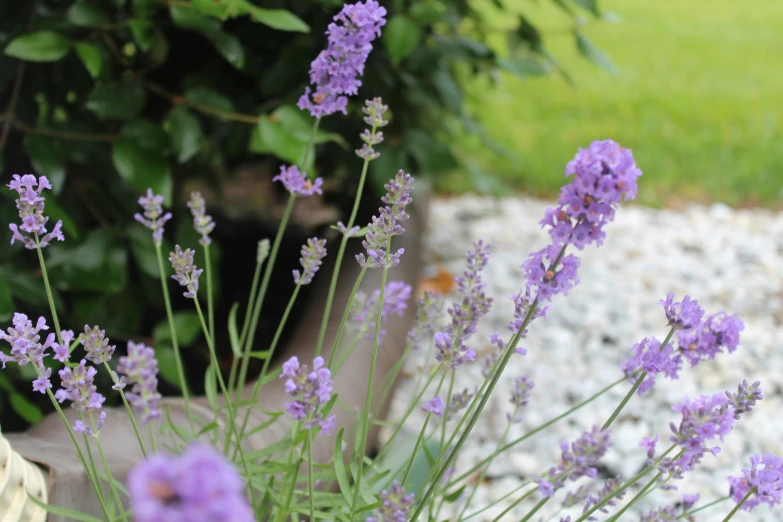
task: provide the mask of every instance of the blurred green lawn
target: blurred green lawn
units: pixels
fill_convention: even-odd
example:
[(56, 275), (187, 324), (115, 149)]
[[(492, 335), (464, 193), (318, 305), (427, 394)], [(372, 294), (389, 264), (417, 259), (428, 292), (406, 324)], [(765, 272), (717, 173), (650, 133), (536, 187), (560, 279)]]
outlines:
[[(539, 195), (554, 194), (563, 182), (563, 167), (578, 149), (596, 139), (611, 138), (634, 150), (637, 163), (645, 173), (639, 200), (645, 204), (662, 205), (677, 200), (721, 201), (735, 205), (759, 204), (775, 207), (783, 205), (783, 2), (767, 0), (714, 0), (707, 2), (680, 0), (604, 0), (599, 3), (604, 11), (619, 14), (618, 22), (590, 21), (584, 32), (610, 57), (619, 72), (615, 77), (581, 58), (574, 45), (572, 20), (548, 2), (519, 1), (522, 11), (542, 28), (548, 48), (575, 79), (572, 87), (558, 76), (519, 78), (504, 76), (495, 89), (486, 85), (470, 85), (470, 109), (479, 116), (491, 137), (518, 157), (511, 159), (501, 158), (472, 138), (461, 139), (456, 148), (461, 156), (515, 188)], [(464, 171), (444, 179), (443, 190), (463, 191), (470, 187), (470, 175)]]

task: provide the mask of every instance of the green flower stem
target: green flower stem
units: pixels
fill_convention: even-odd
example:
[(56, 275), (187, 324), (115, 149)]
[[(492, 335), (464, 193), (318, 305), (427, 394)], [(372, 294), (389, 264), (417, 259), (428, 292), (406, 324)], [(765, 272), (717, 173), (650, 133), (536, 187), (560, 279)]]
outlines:
[(512, 339), (497, 367), (489, 383), (468, 423), (467, 428), (463, 431), (454, 448), (445, 461), (439, 468), (426, 491), (420, 498), (418, 506), (411, 517), (411, 521), (416, 521), (440, 482), (443, 476), (458, 454), (476, 423), (501, 375), (511, 357), (522, 334), (532, 319), (538, 305), (538, 297), (533, 302), (522, 324), (516, 334)]
[[(501, 497), (496, 501), (473, 513), (464, 518), (456, 519), (462, 522), (468, 520), (490, 509), (500, 502), (513, 495), (522, 489), (533, 484), (529, 480), (524, 482), (514, 489)], [(534, 492), (538, 488), (533, 488)]]
[(247, 377), (250, 355), (263, 303), (271, 278), (272, 273), (282, 240), (285, 229), (293, 211), (296, 195), (292, 193), (287, 204), (276, 234), (265, 270), (260, 289), (257, 296), (254, 305), (253, 313), (243, 351), (236, 392), (238, 397), (245, 384)]
[[(213, 342), (209, 336), (206, 323), (200, 305), (196, 296), (193, 301), (208, 343), (212, 365), (226, 403), (226, 409), (228, 413), (232, 432), (233, 430), (235, 436), (239, 455), (242, 462), (245, 474), (248, 480), (248, 488), (252, 499), (253, 495), (252, 490), (249, 485), (250, 472), (247, 460), (241, 447), (241, 439), (237, 430), (237, 424), (235, 416), (235, 411), (230, 399), (217, 359)], [(190, 282), (189, 276), (187, 281)]]
[(730, 499), (730, 496), (726, 496), (700, 507), (684, 513), (678, 516), (677, 520), (683, 519), (703, 510), (705, 510), (718, 504)]
[(389, 254), (391, 242), (391, 235), (386, 240), (385, 261), (382, 273), (373, 345), (365, 400), (364, 411), (362, 415), (360, 445), (358, 454), (357, 473), (354, 494), (349, 518), (353, 518), (353, 516), (356, 512), (360, 495), (360, 487), (361, 485), (369, 424), (369, 417), (372, 399), (372, 395), (379, 345), (385, 289), (388, 274)]
[(309, 520), (313, 521), (315, 520), (314, 495), (314, 479), (312, 443), (313, 439), (312, 430), (308, 430), (307, 439), (307, 448), (308, 470), (308, 492), (310, 516)]
[(419, 389), (427, 372), (426, 371), (429, 361), (431, 361), (432, 352), (434, 348), (434, 343), (431, 339), (426, 354), (423, 360), (424, 361), (420, 372), (418, 377), (417, 377), (413, 395), (417, 395)]
[[(384, 378), (382, 382), (383, 389), (378, 404), (378, 410), (382, 407), (385, 402), (387, 397), (401, 370), (403, 365), (412, 349), (411, 343), (408, 343), (402, 355), (395, 363), (395, 364), (390, 371)], [(377, 409), (373, 415), (377, 415), (378, 411)]]
[[(87, 455), (89, 462), (90, 468), (91, 469), (87, 470), (89, 475), (90, 472), (96, 483), (100, 484), (100, 480), (99, 476), (95, 462), (94, 457), (89, 441), (87, 434), (84, 432), (82, 432), (82, 438), (84, 442)], [(78, 411), (77, 413), (80, 421), (84, 422), (84, 417), (82, 412)], [(105, 502), (105, 497), (103, 494), (103, 489), (99, 487), (99, 491), (102, 498)]]
[(331, 369), (343, 335), (345, 325), (349, 317), (355, 296), (366, 273), (367, 268), (362, 268), (359, 274), (349, 297), (348, 303), (347, 303), (334, 341), (332, 347), (326, 367)]
[(625, 376), (604, 388), (592, 396), (586, 399), (565, 412), (537, 427), (499, 449), (496, 453), (484, 459), (456, 478), (451, 483), (453, 484), (467, 478), (477, 470), (492, 460), (496, 455), (504, 452), (560, 421), (598, 398), (613, 388), (625, 381)]
[[(656, 468), (661, 461), (672, 451), (676, 448), (676, 445), (672, 445), (660, 456), (651, 464), (642, 469), (639, 473), (624, 483), (616, 490), (596, 504), (589, 510), (581, 515), (575, 522), (581, 522), (589, 517), (593, 513), (601, 508), (611, 500), (623, 492), (643, 477), (652, 470)], [(682, 455), (685, 451), (681, 451), (675, 458), (675, 459)]]
[(98, 432), (92, 411), (90, 410), (88, 413), (94, 434), (95, 442), (105, 470), (112, 494), (119, 510), (123, 520), (128, 521), (127, 515), (125, 511), (121, 500), (107, 460), (99, 437)]
[[(504, 516), (527, 498), (537, 491), (537, 488), (532, 488), (509, 506), (499, 515), (495, 518), (494, 518), (492, 522), (498, 522), (503, 519)], [(548, 498), (544, 498), (534, 510), (538, 510)], [(527, 518), (523, 519), (527, 521)]]
[[(250, 405), (253, 405), (257, 399), (261, 389), (261, 385), (263, 378), (267, 371), (275, 349), (278, 343), (285, 325), (301, 288), (301, 285), (296, 285), (293, 293), (289, 301), (264, 361), (262, 372), (254, 385), (249, 401)], [(243, 420), (242, 426), (239, 433), (240, 440), (243, 440), (252, 408), (248, 407)]]
[(183, 395), (183, 400), (186, 413), (190, 423), (191, 432), (195, 432), (190, 407), (190, 398), (188, 385), (186, 379), (176, 331), (170, 297), (167, 284), (167, 278), (161, 248), (161, 244), (154, 242), (161, 280), (161, 284), (168, 321), (172, 344), (174, 349), (175, 359), (178, 375)]
[(342, 350), (340, 357), (334, 364), (331, 370), (333, 375), (337, 377), (345, 363), (351, 355), (353, 353), (366, 332), (367, 330), (363, 329), (354, 335), (346, 349)]
[[(642, 372), (640, 376), (637, 379), (633, 387), (626, 395), (621, 402), (613, 412), (609, 418), (604, 424), (601, 429), (604, 430), (608, 429), (633, 396), (636, 392), (646, 377), (648, 372)], [(660, 348), (661, 351), (665, 349), (672, 337), (676, 329), (672, 327)]]
[(60, 326), (53, 297), (43, 256), (37, 232), (34, 232), (34, 237), (41, 270), (46, 292), (55, 329), (58, 343), (63, 344)]
[[(400, 485), (404, 488), (410, 473), (414, 461), (419, 448), (420, 447), (425, 434), (429, 422), (432, 417), (431, 412), (426, 415), (425, 421), (420, 431), (409, 459)], [(435, 391), (434, 395), (437, 396), (444, 383), (447, 374), (445, 372), (441, 377), (441, 378)], [(443, 441), (442, 439), (440, 449), (441, 453), (445, 450), (442, 445)], [(443, 424), (446, 425), (446, 417), (444, 413)], [(418, 400), (417, 402), (413, 404), (418, 404)]]
[[(340, 271), (349, 236), (343, 234), (336, 258), (323, 315), (315, 352), (315, 356), (320, 355), (324, 342), (327, 328)], [(345, 229), (349, 230), (353, 227), (357, 216), (360, 202), (364, 187), (369, 164), (371, 160), (365, 158), (363, 165), (351, 214)], [(373, 125), (371, 135), (375, 134), (377, 127)]]
[[(450, 378), (448, 391), (445, 402), (445, 406), (443, 416), (443, 420), (441, 432), (440, 443), (440, 447), (443, 449), (446, 437), (446, 433), (447, 419), (449, 418), (450, 410), (450, 400), (452, 396), (455, 380), (455, 371), (450, 369)], [(434, 394), (437, 395), (438, 391)]]
[(153, 454), (157, 452), (157, 448), (152, 422), (149, 422), (148, 425)]
[(734, 507), (723, 520), (722, 522), (728, 522), (739, 510), (742, 506), (751, 496), (757, 492), (755, 488), (751, 488), (748, 492)]
[[(303, 456), (300, 456), (296, 464), (292, 469), (292, 478), (291, 485), (286, 495), (286, 499), (284, 503), (283, 508), (278, 511), (274, 521), (279, 522), (283, 522), (288, 514), (292, 500)], [(301, 423), (296, 421), (292, 427), (292, 432), (291, 447), (289, 452), (287, 464), (291, 466), (296, 448), (295, 442), (298, 438), (301, 427)]]
[[(258, 289), (258, 285), (260, 280), (261, 269), (266, 258), (259, 261), (257, 260), (249, 297), (239, 341), (239, 346), (243, 348), (250, 323), (251, 316)], [(238, 365), (241, 358), (234, 356), (232, 360), (228, 387), (232, 395), (236, 390), (235, 386), (237, 377)]]
[(662, 472), (658, 472), (636, 495), (615, 514), (608, 519), (607, 518), (607, 522), (614, 522), (618, 520), (633, 504), (645, 496), (650, 489), (654, 486), (663, 473)]
[(526, 522), (537, 513), (540, 509), (540, 508), (544, 506), (549, 499), (551, 497), (547, 497), (538, 502), (530, 512), (525, 515), (525, 517), (519, 522)]
[[(147, 454), (137, 425), (133, 411), (128, 402), (123, 389), (118, 389), (119, 393), (121, 397), (130, 418), (133, 430), (138, 442), (144, 458), (146, 458)], [(119, 383), (116, 373), (112, 371), (107, 362), (104, 360), (103, 365), (111, 377), (115, 385)]]
[(203, 245), (203, 247), (205, 258), (205, 267), (207, 283), (207, 313), (209, 329), (209, 334), (211, 337), (214, 344), (215, 341), (215, 336), (213, 296), (213, 285), (211, 263), (209, 244)]

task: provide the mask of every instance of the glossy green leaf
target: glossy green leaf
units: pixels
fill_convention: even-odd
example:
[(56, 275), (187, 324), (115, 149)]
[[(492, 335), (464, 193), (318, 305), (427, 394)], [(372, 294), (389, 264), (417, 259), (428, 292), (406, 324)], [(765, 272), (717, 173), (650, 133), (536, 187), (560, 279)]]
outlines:
[(171, 138), (171, 145), (179, 163), (183, 163), (187, 161), (197, 154), (203, 142), (204, 138), (198, 117), (182, 105), (177, 105), (170, 111), (165, 126)]
[[(129, 241), (131, 253), (138, 268), (143, 272), (154, 279), (159, 280), (161, 276), (156, 252), (152, 238), (152, 231), (142, 226), (141, 224), (134, 222), (124, 230)], [(166, 269), (168, 253), (172, 250), (169, 241), (164, 237), (161, 249), (164, 257), (164, 269)]]
[[(63, 148), (63, 143), (59, 140), (37, 135), (27, 134), (25, 137), (25, 148), (35, 170), (38, 175), (45, 175), (54, 186), (53, 180), (64, 177), (66, 170), (66, 165), (65, 152)], [(54, 187), (54, 192), (57, 194), (62, 187)]]
[(153, 22), (143, 19), (131, 19), (128, 23), (132, 35), (141, 50), (145, 52), (149, 51), (153, 43), (155, 32), (157, 30)]
[[(179, 347), (191, 345), (201, 333), (202, 329), (197, 313), (188, 311), (182, 311), (173, 313), (174, 325)], [(171, 332), (168, 320), (167, 318), (159, 321), (155, 326), (153, 330), (153, 337), (157, 343), (172, 343)]]
[(85, 106), (94, 112), (102, 119), (127, 120), (132, 119), (140, 113), (146, 101), (146, 93), (140, 82), (132, 80), (125, 80), (112, 83), (98, 84), (89, 95)]
[(112, 149), (112, 161), (120, 176), (132, 186), (140, 191), (145, 191), (150, 188), (157, 194), (162, 194), (167, 202), (171, 201), (173, 184), (168, 162), (164, 158), (162, 154), (149, 148), (144, 147), (131, 138), (122, 138), (114, 143)]
[(71, 48), (72, 43), (70, 39), (54, 31), (40, 31), (23, 35), (13, 39), (5, 49), (4, 53), (9, 56), (32, 62), (47, 62), (58, 61), (67, 55)]
[(116, 231), (107, 228), (93, 230), (80, 244), (57, 244), (58, 248), (50, 247), (47, 262), (52, 283), (55, 287), (68, 291), (88, 291), (114, 295), (124, 289), (127, 282), (128, 271), (126, 250), (117, 243)]
[(103, 56), (99, 47), (95, 44), (80, 42), (75, 45), (76, 54), (82, 62), (90, 75), (94, 78), (99, 77), (103, 67)]
[(297, 16), (286, 10), (280, 9), (264, 9), (253, 5), (248, 2), (242, 2), (245, 8), (250, 15), (252, 19), (275, 29), (283, 31), (303, 32), (306, 33), (310, 31), (309, 26)]
[(0, 279), (0, 322), (6, 322), (12, 317), (14, 310), (13, 302), (9, 286), (4, 279)]
[(189, 101), (193, 103), (227, 112), (234, 111), (233, 103), (228, 98), (211, 88), (203, 85), (186, 90), (184, 97)]
[(72, 24), (81, 27), (96, 27), (109, 24), (109, 18), (103, 7), (96, 3), (79, 2), (72, 5), (66, 12), (66, 20)]
[(245, 64), (245, 52), (240, 40), (234, 35), (222, 31), (218, 31), (213, 33), (206, 35), (218, 52), (231, 64), (238, 69), (242, 69)]
[(421, 27), (405, 15), (394, 15), (388, 22), (382, 33), (382, 38), (386, 49), (393, 63), (398, 63), (405, 58), (418, 46), (421, 39)]
[(9, 398), (9, 401), (12, 408), (20, 417), (30, 424), (36, 424), (43, 418), (43, 414), (38, 406), (28, 400), (25, 396), (18, 393), (12, 393)]
[(160, 345), (156, 347), (156, 357), (158, 361), (160, 376), (169, 384), (181, 390), (183, 389), (182, 384), (180, 381), (176, 361), (176, 356), (173, 350), (173, 348), (167, 345)]
[(46, 212), (51, 221), (51, 226), (58, 221), (62, 221), (62, 227), (65, 237), (71, 240), (79, 238), (79, 233), (73, 220), (70, 216), (59, 204), (54, 198), (48, 197), (46, 200)]
[(200, 31), (204, 32), (219, 31), (221, 26), (220, 22), (214, 18), (204, 15), (198, 10), (188, 7), (184, 7), (173, 5), (170, 8), (171, 17), (175, 25), (181, 28)]
[(222, 31), (221, 24), (218, 20), (191, 7), (172, 6), (170, 10), (173, 22), (179, 27), (200, 32), (209, 40), (220, 54), (230, 63), (239, 69), (245, 66), (245, 54), (241, 42), (236, 36)]
[(605, 53), (591, 43), (583, 33), (576, 31), (575, 34), (577, 48), (582, 55), (599, 67), (613, 74), (617, 74), (618, 72), (611, 60)]

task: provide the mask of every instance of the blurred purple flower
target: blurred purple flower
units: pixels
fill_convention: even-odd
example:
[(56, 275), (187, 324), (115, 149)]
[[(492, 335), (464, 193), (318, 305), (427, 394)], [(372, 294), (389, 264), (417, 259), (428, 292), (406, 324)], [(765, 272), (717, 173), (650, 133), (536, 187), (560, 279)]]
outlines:
[(162, 396), (157, 392), (158, 382), (158, 363), (155, 357), (155, 350), (142, 343), (136, 343), (129, 341), (127, 347), (127, 356), (120, 356), (117, 366), (117, 372), (124, 375), (113, 388), (122, 390), (128, 384), (132, 384), (132, 389), (124, 394), (136, 413), (141, 416), (142, 422), (146, 423), (152, 419), (160, 417), (159, 402)]
[(705, 312), (698, 303), (698, 301), (692, 299), (687, 295), (680, 301), (674, 302), (674, 293), (669, 293), (664, 300), (658, 302), (664, 308), (665, 314), (668, 320), (668, 325), (680, 330), (687, 330), (699, 324)]
[(367, 518), (365, 522), (404, 522), (408, 520), (410, 508), (414, 503), (414, 494), (412, 493), (406, 495), (403, 487), (396, 481), (393, 481), (390, 492), (383, 490), (380, 495), (381, 506), (376, 510), (376, 514)]
[(300, 262), (303, 268), (302, 273), (298, 270), (293, 270), (294, 281), (296, 285), (306, 285), (311, 283), (314, 276), (322, 264), (322, 260), (326, 255), (326, 239), (310, 238), (302, 248)]
[(598, 471), (595, 467), (611, 446), (609, 430), (603, 431), (596, 426), (590, 431), (584, 431), (580, 437), (569, 445), (567, 441), (561, 442), (561, 461), (559, 465), (551, 468), (546, 474), (537, 481), (540, 493), (546, 497), (552, 496), (555, 490), (562, 488), (567, 480), (574, 481), (584, 476), (595, 477)]
[[(61, 241), (65, 239), (62, 232), (62, 221), (58, 220), (51, 232), (47, 234), (46, 225), (50, 219), (44, 215), (45, 199), (42, 195), (42, 190), (53, 188), (45, 176), (37, 178), (31, 174), (26, 174), (20, 177), (18, 174), (14, 174), (11, 181), (7, 186), (18, 193), (19, 197), (15, 201), (22, 224), (19, 226), (13, 223), (9, 224), (9, 228), (12, 232), (11, 244), (18, 240), (22, 242), (27, 249), (36, 249), (36, 243), (34, 237), (38, 237), (41, 249), (47, 246), (54, 239)], [(33, 234), (33, 238), (22, 233)]]
[(783, 459), (771, 454), (756, 454), (750, 457), (751, 467), (742, 469), (742, 476), (738, 477), (731, 476), (728, 478), (730, 486), (730, 495), (735, 502), (739, 502), (753, 489), (753, 494), (746, 500), (741, 509), (749, 511), (761, 503), (765, 503), (772, 507), (781, 503), (783, 496)]
[(199, 287), (198, 280), (204, 269), (197, 269), (193, 263), (194, 253), (191, 249), (182, 250), (179, 245), (175, 245), (175, 252), (171, 252), (169, 260), (175, 272), (176, 273), (170, 277), (178, 282), (181, 286), (186, 287), (187, 291), (182, 294), (187, 298), (195, 299)]
[(165, 224), (173, 215), (169, 212), (164, 213), (162, 205), (164, 200), (164, 196), (154, 194), (149, 187), (145, 196), (139, 198), (138, 203), (143, 207), (144, 211), (143, 215), (137, 213), (133, 216), (138, 222), (142, 224), (147, 228), (153, 231), (152, 235), (154, 242), (159, 246), (162, 242), (162, 238)]
[(518, 410), (525, 407), (529, 402), (531, 390), (535, 387), (534, 383), (529, 375), (515, 377), (510, 402), (514, 407), (514, 413), (507, 413), (507, 419), (513, 423), (520, 423), (524, 418), (518, 414)]
[(444, 412), (445, 406), (442, 400), (439, 396), (437, 396), (430, 400), (425, 402), (421, 409), (425, 413), (426, 413), (438, 416), (442, 416)]
[(415, 323), (408, 335), (408, 343), (410, 343), (412, 349), (418, 349), (423, 342), (431, 342), (443, 309), (444, 302), (442, 294), (427, 290), (417, 303)]
[(43, 375), (36, 378), (33, 382), (33, 390), (44, 394), (51, 385), (49, 379), (51, 371), (46, 371), (42, 360), (47, 356), (46, 351), (51, 348), (57, 356), (61, 350), (60, 345), (56, 342), (54, 333), (49, 334), (43, 344), (41, 345), (39, 331), (48, 329), (45, 319), (41, 316), (34, 327), (32, 322), (25, 314), (15, 313), (12, 320), (12, 327), (8, 328), (6, 332), (0, 331), (0, 339), (9, 343), (11, 347), (10, 356), (0, 351), (0, 361), (4, 370), (6, 363), (15, 362), (21, 366), (31, 362), (37, 366)]
[(312, 182), (306, 178), (306, 173), (300, 171), (298, 167), (294, 166), (285, 167), (281, 165), (280, 172), (277, 176), (273, 177), (273, 181), (280, 181), (283, 185), (292, 195), (305, 196), (311, 196), (315, 194), (322, 195), (323, 178), (317, 178)]
[(204, 246), (209, 245), (212, 241), (209, 235), (214, 229), (215, 224), (211, 216), (206, 214), (206, 206), (205, 201), (200, 192), (192, 192), (187, 205), (190, 209), (193, 216), (195, 230), (202, 236), (198, 243)]
[[(55, 397), (60, 404), (67, 400), (71, 401), (71, 407), (83, 412), (88, 412), (91, 416), (91, 411), (101, 409), (102, 405), (105, 400), (104, 396), (97, 392), (97, 388), (94, 384), (94, 378), (98, 371), (93, 366), (87, 366), (87, 361), (82, 359), (78, 365), (72, 368), (68, 367), (64, 368), (58, 371), (61, 381), (61, 388), (55, 393)], [(75, 425), (75, 429), (85, 431), (84, 425), (79, 426)]]

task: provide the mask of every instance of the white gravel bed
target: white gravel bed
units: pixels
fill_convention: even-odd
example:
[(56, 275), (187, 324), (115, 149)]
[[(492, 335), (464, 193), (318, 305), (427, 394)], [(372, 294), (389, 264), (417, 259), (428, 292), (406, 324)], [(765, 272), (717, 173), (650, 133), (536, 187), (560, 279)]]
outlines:
[[(565, 297), (556, 297), (547, 318), (535, 322), (525, 343), (527, 357), (514, 356), (461, 454), (457, 471), (464, 470), (494, 450), (505, 427), (513, 377), (530, 373), (536, 385), (522, 423), (510, 428), (511, 441), (621, 377), (619, 366), (633, 344), (645, 337), (666, 335), (666, 320), (658, 303), (669, 291), (681, 298), (687, 292), (710, 312), (723, 310), (740, 315), (745, 324), (738, 352), (683, 371), (678, 382), (659, 378), (654, 389), (643, 397), (634, 397), (612, 428), (613, 446), (604, 462), (608, 470), (627, 479), (643, 467), (646, 454), (637, 444), (645, 435), (660, 434), (659, 451), (668, 440), (670, 423), (679, 419), (670, 406), (684, 397), (733, 390), (742, 379), (761, 380), (764, 400), (738, 422), (716, 458), (706, 456), (701, 466), (677, 483), (679, 492), (656, 491), (623, 520), (637, 521), (641, 511), (679, 501), (683, 494), (700, 493), (702, 504), (728, 494), (726, 477), (749, 465), (748, 457), (755, 452), (770, 452), (783, 456), (783, 400), (781, 393), (783, 379), (783, 214), (760, 210), (733, 210), (723, 205), (693, 206), (680, 212), (623, 205), (608, 230), (604, 246), (581, 251), (580, 284)], [(499, 329), (505, 341), (509, 338), (507, 324), (514, 309), (509, 297), (523, 286), (522, 264), (528, 253), (546, 246), (548, 237), (538, 224), (548, 203), (526, 198), (491, 199), (477, 195), (433, 201), (426, 257), (429, 271), (440, 264), (456, 275), (463, 271), (465, 251), (479, 238), (492, 243), (493, 253), (484, 278), (496, 303), (469, 344), (481, 355), (490, 349), (488, 336)], [(603, 423), (631, 386), (623, 383), (595, 402), (497, 459), (467, 510), (470, 514), (517, 487), (521, 479), (534, 477), (559, 461), (559, 442), (579, 437), (581, 430)], [(479, 386), (483, 379), (478, 362), (459, 368), (456, 389)], [(737, 514), (733, 521), (783, 521), (783, 508), (772, 511), (761, 505), (754, 512)], [(395, 399), (391, 416), (401, 417), (412, 396), (414, 379), (405, 378)], [(702, 522), (721, 521), (732, 505), (728, 501), (696, 516)], [(518, 496), (514, 496), (471, 520), (492, 520)], [(533, 520), (546, 520), (565, 497), (564, 489)], [(414, 434), (425, 416), (417, 411), (409, 420), (405, 431)], [(518, 520), (532, 504), (528, 502), (506, 515), (503, 520)], [(416, 372), (416, 361), (410, 361), (408, 374)], [(558, 516), (578, 513), (580, 509), (561, 512)]]

